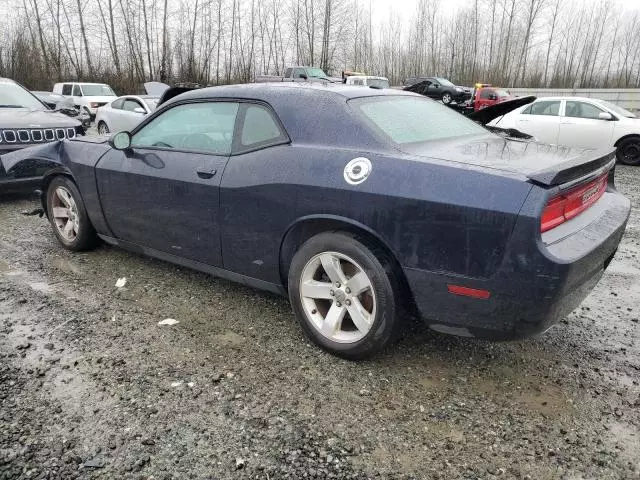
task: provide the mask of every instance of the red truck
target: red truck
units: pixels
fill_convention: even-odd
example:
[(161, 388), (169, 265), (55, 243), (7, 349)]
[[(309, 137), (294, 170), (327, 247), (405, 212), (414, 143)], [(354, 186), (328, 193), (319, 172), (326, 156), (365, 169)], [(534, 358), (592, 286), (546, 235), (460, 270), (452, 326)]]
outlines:
[(498, 87), (495, 87), (489, 84), (483, 84), (479, 83), (476, 84), (471, 102), (474, 111), (478, 111), (486, 107), (515, 98), (508, 91)]

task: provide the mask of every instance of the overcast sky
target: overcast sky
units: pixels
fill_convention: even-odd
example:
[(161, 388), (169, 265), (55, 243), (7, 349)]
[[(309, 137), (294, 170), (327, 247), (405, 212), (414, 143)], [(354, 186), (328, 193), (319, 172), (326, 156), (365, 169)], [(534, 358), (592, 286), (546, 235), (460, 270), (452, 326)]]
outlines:
[[(371, 4), (373, 8), (373, 16), (374, 24), (384, 20), (388, 16), (390, 11), (398, 12), (402, 19), (406, 15), (411, 15), (417, 4), (417, 0), (371, 0)], [(472, 0), (441, 0), (441, 9), (445, 9), (449, 10), (453, 13), (458, 9), (468, 7), (473, 4)], [(625, 10), (640, 10), (640, 0), (617, 0), (618, 5)], [(598, 3), (604, 0), (560, 0), (564, 3)], [(368, 4), (368, 0), (360, 0), (364, 4)]]
[[(378, 24), (386, 19), (390, 12), (396, 12), (403, 20), (414, 13), (418, 0), (359, 0), (364, 6), (370, 1), (373, 9), (373, 20), (374, 24)], [(440, 0), (440, 7), (442, 11), (450, 11), (453, 13), (461, 8), (468, 8), (473, 4), (473, 0)], [(0, 25), (7, 21), (9, 12), (16, 7), (20, 8), (22, 5), (22, 0), (0, 0)], [(640, 0), (614, 0), (618, 6), (625, 10), (640, 10)], [(604, 0), (560, 0), (564, 3), (596, 3)], [(37, 0), (39, 4), (46, 5), (45, 0)], [(178, 4), (179, 0), (169, 0), (171, 3)]]

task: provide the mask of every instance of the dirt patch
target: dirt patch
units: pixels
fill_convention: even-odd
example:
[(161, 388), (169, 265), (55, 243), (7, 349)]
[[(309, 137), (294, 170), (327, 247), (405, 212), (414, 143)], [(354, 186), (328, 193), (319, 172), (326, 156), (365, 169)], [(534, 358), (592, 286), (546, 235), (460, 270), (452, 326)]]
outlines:
[[(366, 363), (344, 362), (313, 348), (302, 336), (286, 299), (105, 246), (89, 253), (73, 254), (60, 249), (44, 219), (19, 215), (33, 205), (31, 200), (13, 198), (0, 203), (0, 479), (33, 478), (279, 479), (283, 478), (486, 479), (627, 479), (640, 478), (639, 452), (640, 400), (640, 306), (640, 169), (618, 167), (618, 186), (634, 203), (628, 230), (614, 261), (596, 289), (574, 313), (543, 336), (520, 342), (491, 343), (433, 333), (420, 324), (410, 325), (403, 339), (391, 350)], [(180, 321), (174, 325), (157, 325), (166, 317)], [(126, 287), (116, 289), (115, 282), (126, 276)]]

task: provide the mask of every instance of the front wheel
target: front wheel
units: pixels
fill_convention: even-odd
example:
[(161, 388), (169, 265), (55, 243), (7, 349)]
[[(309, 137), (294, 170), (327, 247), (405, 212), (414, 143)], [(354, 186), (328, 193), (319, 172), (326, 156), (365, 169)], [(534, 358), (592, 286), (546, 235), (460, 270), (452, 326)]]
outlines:
[(296, 253), (290, 266), (288, 282), (290, 300), (297, 319), (308, 337), (320, 347), (336, 355), (353, 360), (365, 358), (383, 349), (396, 335), (400, 322), (398, 313), (398, 282), (394, 268), (382, 252), (366, 240), (347, 233), (332, 232), (319, 234), (304, 243)]
[(622, 141), (618, 144), (616, 153), (618, 161), (623, 164), (632, 166), (636, 166), (640, 165), (640, 137), (632, 137)]
[(450, 104), (452, 101), (452, 97), (450, 93), (444, 93), (442, 96), (442, 102), (446, 105)]
[(80, 193), (75, 184), (71, 179), (65, 176), (57, 176), (50, 182), (47, 191), (47, 214), (55, 235), (63, 246), (69, 250), (76, 251), (86, 250), (94, 246), (97, 242), (97, 235), (90, 221), (83, 203)]

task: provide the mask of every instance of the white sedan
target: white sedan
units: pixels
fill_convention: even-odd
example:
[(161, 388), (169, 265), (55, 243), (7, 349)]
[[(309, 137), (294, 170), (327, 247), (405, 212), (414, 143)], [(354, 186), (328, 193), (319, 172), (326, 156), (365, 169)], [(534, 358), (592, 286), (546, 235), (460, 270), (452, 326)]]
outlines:
[(142, 96), (126, 96), (120, 97), (97, 110), (95, 121), (100, 135), (107, 135), (121, 131), (130, 131), (141, 122), (144, 117), (154, 112), (160, 97), (144, 95)]
[(539, 97), (535, 102), (516, 109), (490, 123), (489, 125), (505, 128), (513, 128), (533, 136), (539, 142), (572, 147), (595, 148), (605, 146), (617, 147), (617, 157), (620, 162), (629, 165), (640, 165), (640, 120), (632, 113), (611, 103), (599, 99), (576, 97)]

